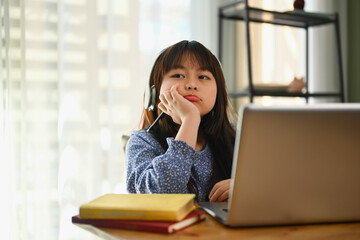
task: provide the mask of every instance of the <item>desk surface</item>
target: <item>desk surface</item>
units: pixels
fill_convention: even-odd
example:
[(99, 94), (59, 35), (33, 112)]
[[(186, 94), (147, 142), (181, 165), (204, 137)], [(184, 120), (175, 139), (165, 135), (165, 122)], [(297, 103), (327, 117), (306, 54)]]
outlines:
[(169, 234), (153, 233), (118, 229), (98, 228), (89, 225), (77, 224), (76, 225), (106, 240), (131, 239), (152, 239), (156, 240), (167, 239), (190, 239), (194, 240), (207, 239), (240, 239), (240, 238), (253, 240), (260, 239), (321, 239), (360, 239), (360, 223), (333, 224), (315, 225), (287, 226), (256, 228), (227, 228), (215, 221), (211, 216), (207, 215), (205, 221), (196, 224), (173, 234)]

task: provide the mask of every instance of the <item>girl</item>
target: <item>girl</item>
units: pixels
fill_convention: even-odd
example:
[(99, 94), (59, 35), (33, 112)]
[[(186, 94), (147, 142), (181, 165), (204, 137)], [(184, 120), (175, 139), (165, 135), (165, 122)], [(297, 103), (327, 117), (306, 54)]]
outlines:
[[(127, 188), (130, 193), (196, 193), (196, 201), (227, 201), (229, 194), (230, 180), (235, 132), (229, 118), (236, 116), (229, 108), (230, 103), (222, 70), (217, 58), (206, 48), (201, 44), (195, 41), (182, 41), (167, 48), (160, 54), (155, 62), (150, 76), (149, 87), (154, 85), (156, 90), (156, 103), (154, 111), (143, 110), (139, 131), (132, 132), (126, 147), (127, 175)], [(146, 131), (162, 110), (165, 114), (150, 131)]]

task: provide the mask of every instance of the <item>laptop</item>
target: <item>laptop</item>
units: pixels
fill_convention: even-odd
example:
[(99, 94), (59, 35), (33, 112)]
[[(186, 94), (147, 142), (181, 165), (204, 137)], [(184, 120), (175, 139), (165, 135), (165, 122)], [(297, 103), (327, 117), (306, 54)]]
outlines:
[(235, 143), (229, 202), (215, 203), (203, 202), (199, 204), (202, 208), (226, 226), (233, 227), (243, 227), (340, 222), (360, 221), (360, 104), (350, 104), (325, 104), (285, 107), (270, 107), (251, 105), (246, 106), (239, 111), (239, 119)]

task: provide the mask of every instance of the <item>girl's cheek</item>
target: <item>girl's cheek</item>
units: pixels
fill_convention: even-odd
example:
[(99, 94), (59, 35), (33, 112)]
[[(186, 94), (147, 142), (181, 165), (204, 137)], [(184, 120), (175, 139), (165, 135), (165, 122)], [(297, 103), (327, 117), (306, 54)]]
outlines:
[(165, 92), (170, 91), (170, 90), (173, 85), (174, 84), (171, 84), (168, 80), (167, 82), (165, 78), (162, 82), (162, 84), (160, 88), (160, 94), (164, 93)]
[(160, 91), (159, 95), (163, 94), (164, 92), (168, 91), (166, 85), (163, 84), (160, 89)]

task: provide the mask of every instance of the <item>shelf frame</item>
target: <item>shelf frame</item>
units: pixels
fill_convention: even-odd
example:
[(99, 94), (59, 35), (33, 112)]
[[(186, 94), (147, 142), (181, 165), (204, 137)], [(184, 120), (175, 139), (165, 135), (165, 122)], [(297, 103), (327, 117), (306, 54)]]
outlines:
[[(220, 61), (222, 61), (222, 50), (223, 38), (222, 34), (223, 30), (223, 20), (245, 21), (245, 28), (247, 51), (248, 73), (248, 90), (244, 91), (229, 92), (231, 97), (241, 97), (248, 96), (252, 103), (255, 96), (275, 96), (298, 97), (305, 97), (307, 104), (310, 97), (339, 97), (341, 102), (345, 102), (344, 93), (344, 86), (342, 61), (340, 37), (339, 18), (337, 13), (331, 14), (315, 13), (300, 11), (299, 10), (284, 12), (273, 11), (257, 8), (249, 7), (248, 0), (242, 0), (227, 4), (219, 7), (218, 12), (218, 56)], [(256, 91), (253, 84), (252, 73), (251, 48), (250, 35), (250, 22), (262, 23), (299, 28), (305, 29), (306, 44), (305, 75), (305, 93), (272, 92)], [(339, 92), (333, 93), (309, 93), (309, 35), (308, 31), (310, 27), (324, 25), (326, 24), (333, 24), (335, 28), (336, 41), (338, 58), (339, 72)]]

